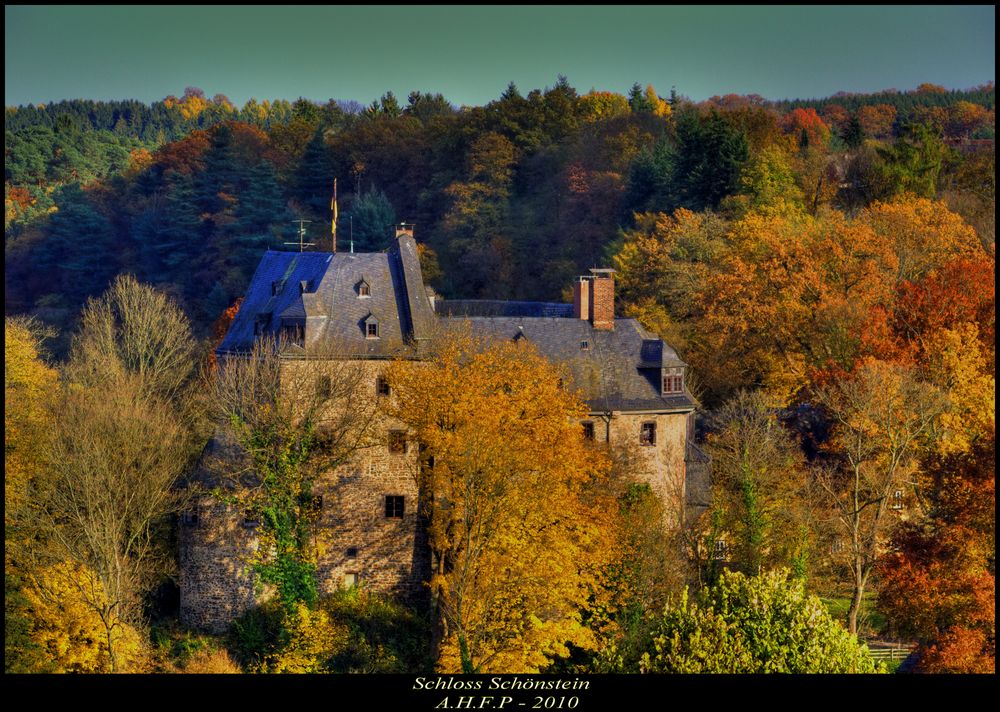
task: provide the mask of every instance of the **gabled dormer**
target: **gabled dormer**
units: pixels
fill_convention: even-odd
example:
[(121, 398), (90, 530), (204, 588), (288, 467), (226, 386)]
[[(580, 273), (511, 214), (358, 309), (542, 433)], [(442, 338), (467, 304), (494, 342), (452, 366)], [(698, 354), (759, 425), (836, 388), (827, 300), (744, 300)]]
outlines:
[(369, 281), (363, 276), (355, 285), (355, 290), (359, 298), (370, 298), (371, 294), (371, 289)]
[(376, 339), (380, 338), (379, 321), (373, 314), (369, 313), (362, 321), (362, 325), (363, 333), (366, 339)]
[(684, 393), (684, 367), (667, 367), (662, 369), (662, 395), (675, 395)]

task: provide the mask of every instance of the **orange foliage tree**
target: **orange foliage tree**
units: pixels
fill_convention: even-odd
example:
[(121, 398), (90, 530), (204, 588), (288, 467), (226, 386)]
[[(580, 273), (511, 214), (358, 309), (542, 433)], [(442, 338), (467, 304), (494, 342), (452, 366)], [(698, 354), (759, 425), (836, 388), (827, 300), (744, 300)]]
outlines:
[(587, 447), (577, 421), (586, 415), (584, 407), (562, 383), (560, 373), (523, 340), (485, 346), (465, 337), (445, 341), (432, 361), (420, 367), (397, 362), (389, 377), (398, 400), (392, 414), (409, 424), (424, 449), (421, 483), (425, 494), (433, 563), (431, 587), (440, 629), (439, 669), (448, 672), (536, 672), (555, 658), (567, 656), (569, 644), (594, 649), (593, 634), (581, 623), (581, 612), (597, 583), (599, 571), (610, 559), (609, 527), (611, 506), (604, 493), (609, 464), (598, 451)]
[(802, 143), (809, 146), (820, 147), (825, 146), (830, 138), (830, 129), (817, 113), (815, 109), (811, 108), (797, 108), (787, 114), (782, 120), (782, 128)]
[(881, 588), (877, 604), (899, 633), (915, 636), (920, 642), (918, 670), (929, 672), (959, 672), (992, 673), (995, 669), (995, 439), (981, 441), (970, 453), (931, 458), (926, 469), (925, 487), (930, 508), (926, 519), (908, 524), (893, 537), (893, 550), (880, 565)]

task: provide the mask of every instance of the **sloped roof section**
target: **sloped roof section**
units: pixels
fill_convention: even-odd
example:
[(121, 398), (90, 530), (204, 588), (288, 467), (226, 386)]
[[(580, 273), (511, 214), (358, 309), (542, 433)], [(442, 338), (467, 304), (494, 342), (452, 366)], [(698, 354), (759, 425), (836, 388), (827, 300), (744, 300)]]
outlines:
[[(222, 353), (249, 351), (255, 340), (255, 322), (258, 315), (272, 315), (267, 331), (277, 333), (282, 315), (289, 309), (289, 315), (298, 313), (301, 307), (300, 281), (308, 281), (317, 284), (329, 266), (332, 255), (327, 253), (289, 252), (268, 250), (262, 258), (248, 288), (243, 302), (218, 351)], [(278, 293), (271, 294), (276, 288)]]
[(463, 316), (477, 317), (572, 317), (573, 304), (520, 301), (480, 300), (446, 300), (440, 299), (435, 303), (436, 311), (439, 315), (457, 317)]
[[(461, 330), (469, 326), (473, 335), (504, 339), (514, 339), (522, 336), (535, 346), (543, 356), (567, 367), (572, 380), (572, 386), (578, 390), (592, 412), (619, 411), (684, 411), (693, 409), (697, 404), (688, 393), (661, 395), (660, 368), (650, 368), (644, 361), (643, 346), (656, 337), (648, 332), (634, 319), (615, 319), (615, 330), (597, 330), (586, 320), (555, 317), (449, 317), (442, 319), (448, 329)], [(686, 365), (667, 344), (662, 344), (659, 361), (664, 365), (682, 367)]]

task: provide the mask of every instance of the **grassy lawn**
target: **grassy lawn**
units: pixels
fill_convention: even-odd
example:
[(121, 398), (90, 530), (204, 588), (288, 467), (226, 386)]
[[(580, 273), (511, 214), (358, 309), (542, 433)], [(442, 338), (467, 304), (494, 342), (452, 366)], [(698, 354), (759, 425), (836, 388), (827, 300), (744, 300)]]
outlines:
[[(863, 597), (858, 619), (859, 627), (859, 637), (863, 639), (869, 637), (878, 636), (882, 634), (886, 627), (886, 621), (885, 616), (875, 610), (875, 597), (873, 593), (867, 591)], [(833, 618), (842, 622), (846, 622), (847, 614), (851, 600), (849, 596), (840, 597), (820, 598)]]

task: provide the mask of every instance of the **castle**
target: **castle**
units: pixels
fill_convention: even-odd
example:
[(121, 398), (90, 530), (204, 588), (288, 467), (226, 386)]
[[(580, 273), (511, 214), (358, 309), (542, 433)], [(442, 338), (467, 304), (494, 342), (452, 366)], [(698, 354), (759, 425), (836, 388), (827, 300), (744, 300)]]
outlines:
[[(595, 269), (573, 283), (573, 304), (438, 299), (423, 283), (417, 247), (411, 230), (398, 228), (393, 246), (381, 253), (267, 252), (258, 266), (241, 307), (217, 351), (220, 361), (246, 354), (260, 336), (280, 337), (283, 358), (294, 360), (316, 350), (332, 351), (363, 368), (372, 400), (389, 393), (391, 386), (382, 375), (392, 358), (426, 359), (433, 334), (462, 327), (488, 339), (527, 339), (543, 355), (568, 369), (591, 414), (581, 425), (585, 437), (626, 447), (642, 462), (650, 486), (677, 520), (707, 504), (708, 460), (692, 442), (696, 403), (685, 386), (686, 365), (669, 346), (632, 319), (614, 316), (614, 270)], [(418, 447), (406, 441), (405, 425), (397, 424), (384, 432), (384, 445), (364, 449), (348, 464), (329, 473), (317, 483), (317, 522), (331, 544), (322, 552), (317, 571), (321, 593), (361, 583), (374, 590), (406, 597), (420, 596), (430, 572), (430, 555), (417, 505)], [(204, 495), (182, 516), (179, 529), (181, 620), (187, 626), (219, 631), (256, 603), (253, 575), (246, 563), (256, 544), (253, 522), (241, 510)], [(225, 445), (213, 441), (208, 448), (224, 453)]]

